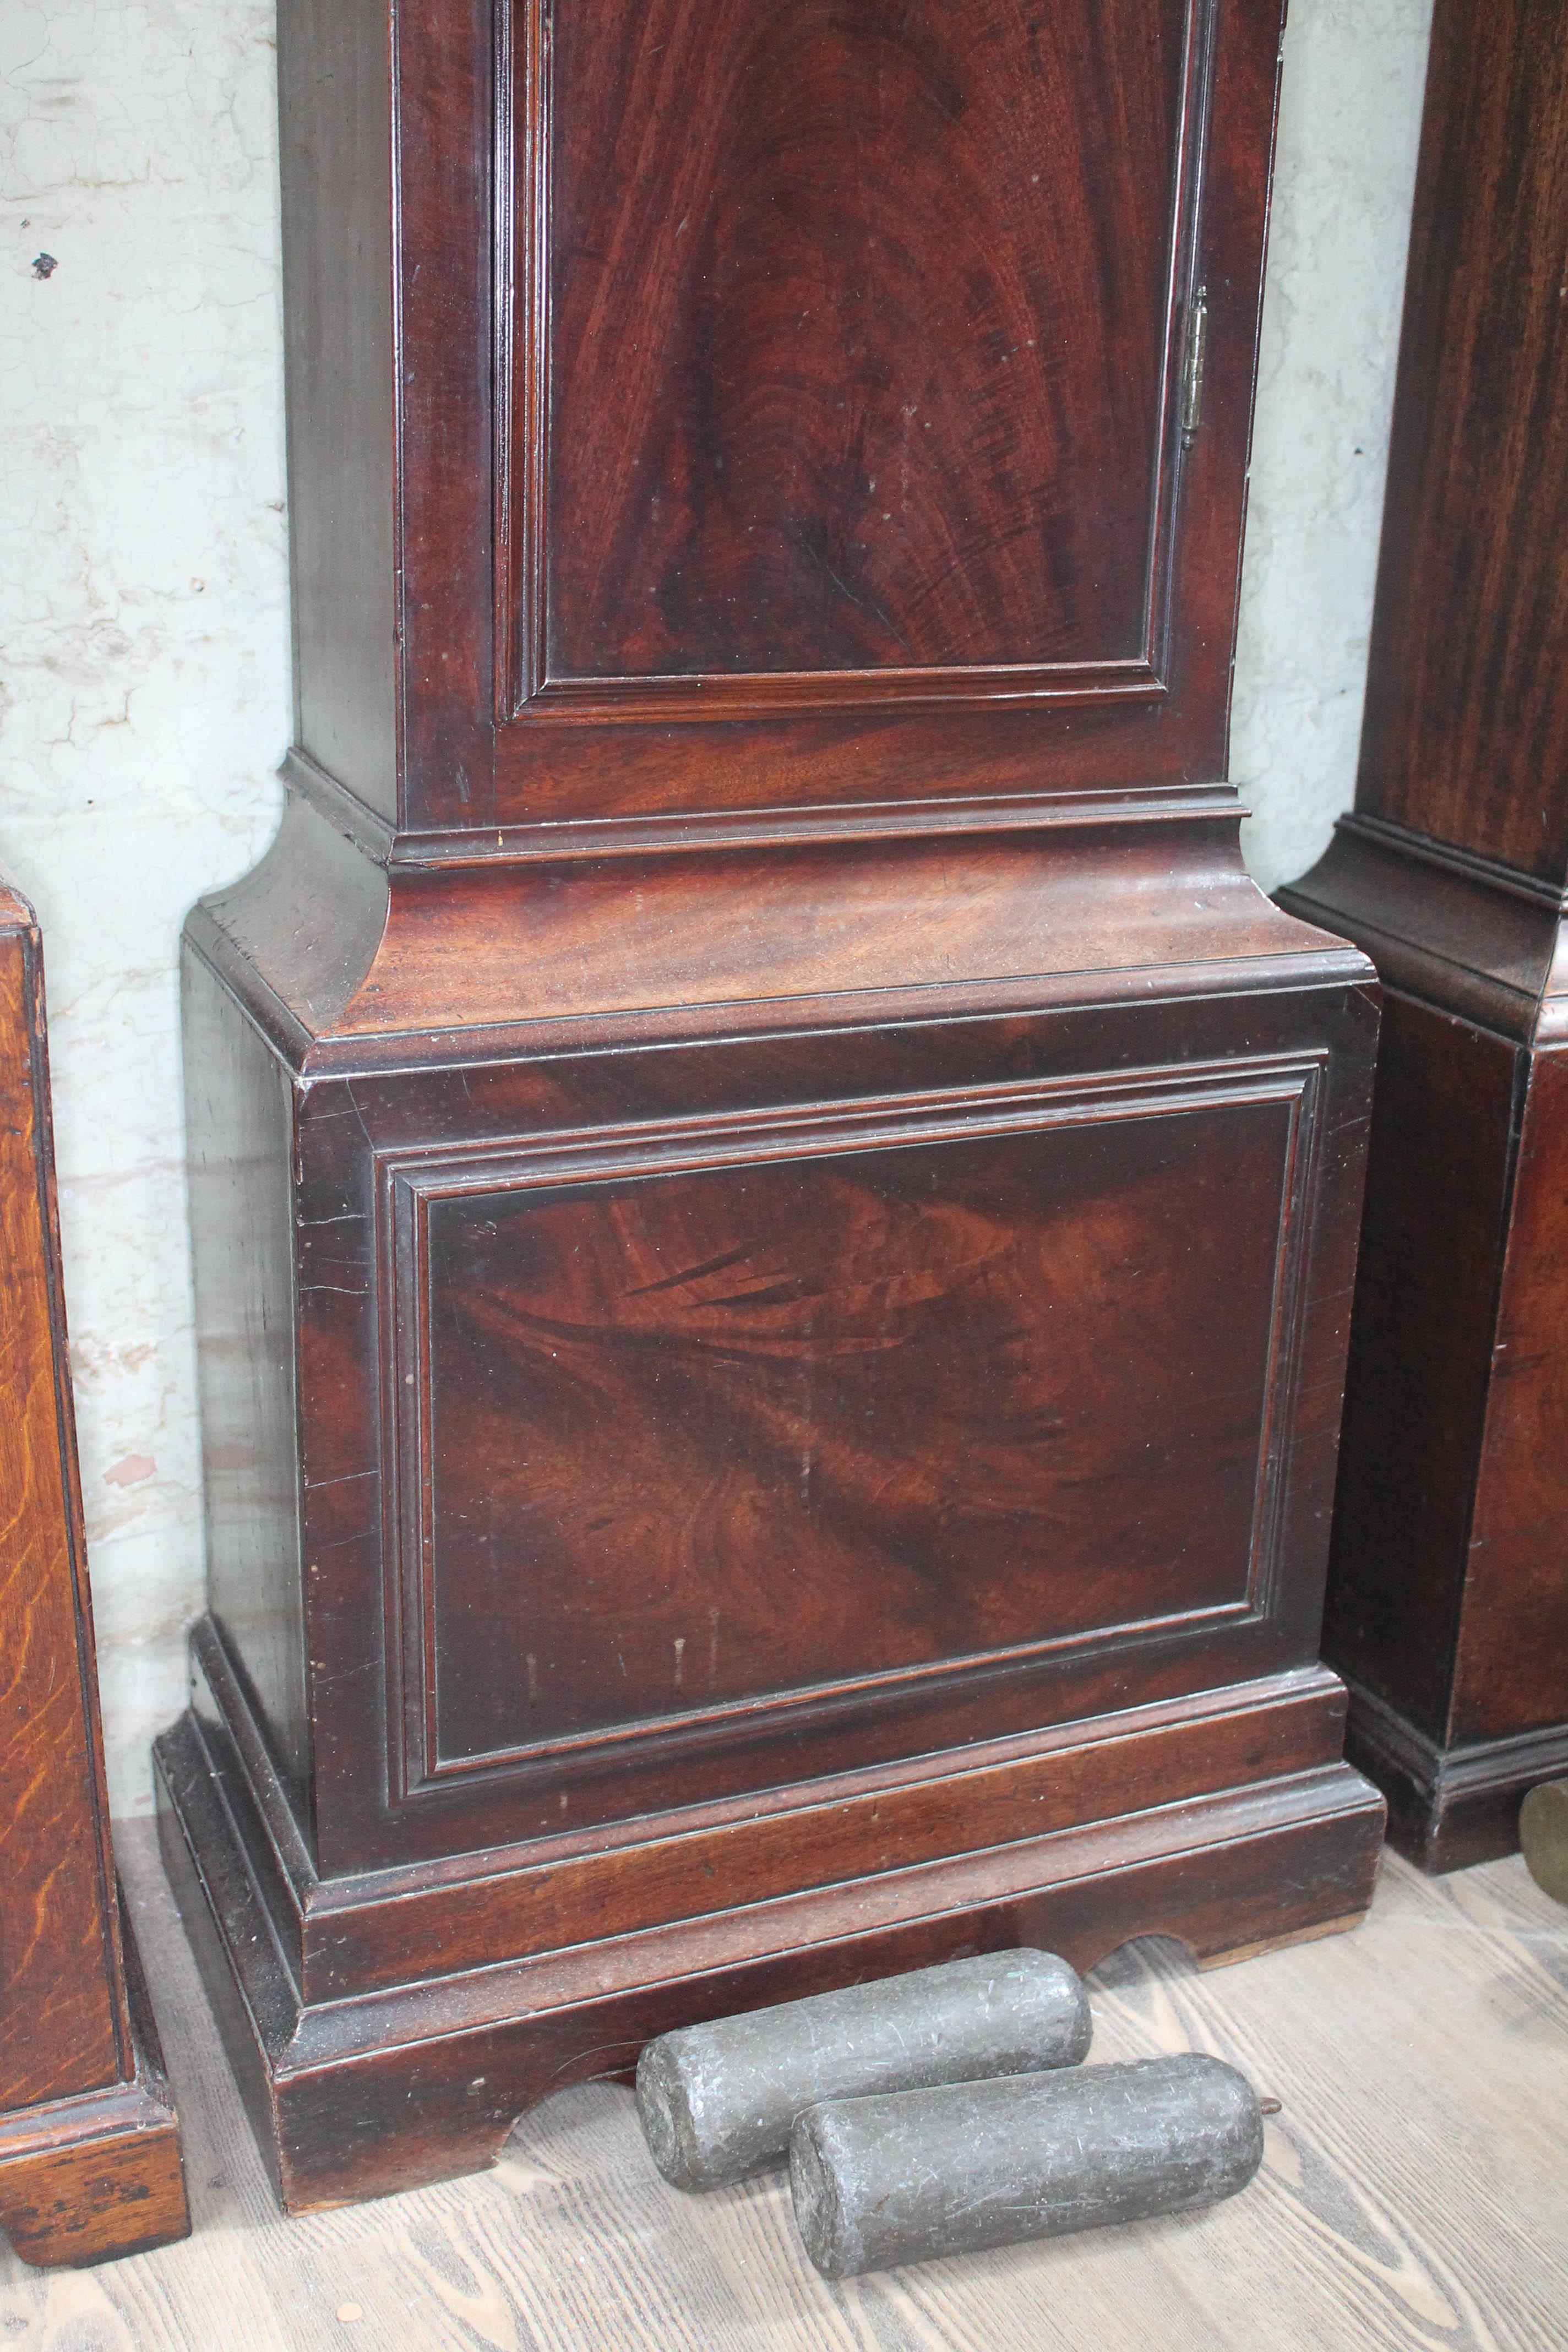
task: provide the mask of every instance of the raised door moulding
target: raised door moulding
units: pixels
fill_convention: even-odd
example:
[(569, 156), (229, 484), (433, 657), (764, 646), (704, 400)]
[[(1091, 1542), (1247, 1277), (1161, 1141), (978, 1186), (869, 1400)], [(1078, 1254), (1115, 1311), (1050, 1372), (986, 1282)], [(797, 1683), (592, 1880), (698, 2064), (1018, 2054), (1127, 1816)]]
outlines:
[[(941, 1738), (944, 1703), (968, 1675), (1047, 1685), (1064, 1650), (1090, 1658), (1131, 1639), (1268, 1616), (1273, 1605), (1283, 1465), (1271, 1435), (1289, 1423), (1303, 1326), (1300, 1280), (1324, 1059), (1237, 1060), (1163, 1074), (833, 1106), (806, 1118), (747, 1114), (702, 1128), (673, 1121), (439, 1154), (377, 1154), (394, 1477), (405, 1633), (388, 1656), (392, 1786), (405, 1797), (478, 1773), (544, 1780), (596, 1781), (606, 1818), (637, 1810), (649, 1761), (689, 1749), (715, 1795), (784, 1769), (791, 1744), (833, 1719), (898, 1708), (917, 1745)], [(725, 1498), (692, 1510), (704, 1566), (659, 1600), (641, 1591), (652, 1533), (638, 1498), (678, 1486), (681, 1420), (706, 1408), (735, 1423)], [(1059, 1440), (1056, 1364), (1067, 1350), (1123, 1433), (1051, 1465), (1061, 1503), (1031, 1531), (1040, 1446)], [(1204, 1376), (1218, 1246), (1255, 1313), (1231, 1340), (1223, 1391)], [(1166, 1456), (1201, 1454), (1215, 1488), (1194, 1572), (1184, 1502), (1172, 1513)], [(1237, 1171), (1238, 1213), (1222, 1236), (1201, 1226), (1205, 1161), (1217, 1149)], [(1151, 1314), (1170, 1319), (1177, 1352), (1145, 1391), (1125, 1373)], [(867, 1507), (913, 1454), (927, 1466), (912, 1512), (868, 1530)], [(590, 1592), (600, 1646), (621, 1670), (595, 1690), (572, 1664)], [(1111, 1162), (1142, 1203), (1135, 1244), (1123, 1212), (1108, 1233), (1101, 1203)], [(1114, 1286), (1113, 1265), (1131, 1244), (1146, 1259), (1145, 1280)], [(780, 1483), (781, 1433), (787, 1423), (800, 1455), (799, 1486)], [(830, 1586), (879, 1598), (839, 1624)], [(941, 1622), (918, 1614), (922, 1580), (942, 1574)], [(686, 1466), (696, 1493), (711, 1486), (711, 1465), (697, 1444)], [(760, 1221), (776, 1244), (761, 1265), (752, 1237)], [(1080, 1589), (1064, 1615), (1065, 1561)]]
[[(1005, 795), (1025, 815), (1043, 793), (1205, 784), (1222, 772), (1267, 211), (1267, 183), (1251, 165), (1270, 141), (1279, 46), (1272, 11), (1196, 0), (1075, 0), (1043, 17), (1018, 1), (836, 16), (815, 0), (768, 10), (519, 5), (515, 15), (472, 0), (462, 16), (405, 5), (390, 67), (399, 273), (390, 332), (396, 348), (396, 596), (403, 830), (480, 852), (496, 835), (596, 823), (608, 846), (625, 824), (899, 807), (913, 830), (926, 803)], [(286, 253), (333, 232), (286, 211)], [(310, 747), (326, 774), (345, 772), (326, 740)], [(307, 709), (321, 652), (302, 644)]]
[[(922, 703), (1163, 696), (1186, 355), (1199, 321), (1200, 195), (1215, 16), (1213, 0), (1147, 7), (912, 9), (852, 31), (820, 6), (668, 11), (654, 40), (640, 12), (521, 4), (500, 11), (497, 268), (499, 718), (708, 719)], [(1092, 51), (1095, 123), (1074, 145), (1081, 178), (1042, 193), (1042, 156), (1063, 144), (1056, 111), (1074, 74), (1009, 75), (1011, 51)], [(1116, 335), (1082, 339), (1076, 319), (1106, 298), (1094, 224), (1110, 214), (1123, 241)], [(1055, 478), (1081, 466), (1110, 478), (1094, 503), (1060, 511)], [(867, 169), (861, 122), (869, 114), (900, 176)], [(625, 202), (635, 184), (658, 189), (657, 212)], [(745, 138), (722, 136), (744, 88)], [(692, 119), (712, 116), (720, 135), (693, 141)]]

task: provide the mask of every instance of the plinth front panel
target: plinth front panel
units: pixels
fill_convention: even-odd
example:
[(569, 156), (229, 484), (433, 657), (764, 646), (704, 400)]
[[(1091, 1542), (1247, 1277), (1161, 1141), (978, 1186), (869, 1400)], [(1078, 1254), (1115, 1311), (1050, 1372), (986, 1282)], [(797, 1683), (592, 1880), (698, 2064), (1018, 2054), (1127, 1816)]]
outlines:
[[(1275, 1500), (1268, 1437), (1291, 1350), (1296, 1191), (1310, 1072), (1258, 1086), (965, 1105), (962, 1113), (843, 1108), (815, 1125), (763, 1119), (704, 1134), (608, 1143), (589, 1153), (403, 1165), (391, 1182), (402, 1334), (392, 1378), (403, 1403), (400, 1486), (413, 1743), (427, 1780), (574, 1758), (629, 1738), (696, 1734), (843, 1700), (918, 1706), (959, 1672), (1037, 1670), (1057, 1652), (1238, 1619), (1265, 1605)], [(742, 1787), (748, 1765), (739, 1753), (723, 1769)]]

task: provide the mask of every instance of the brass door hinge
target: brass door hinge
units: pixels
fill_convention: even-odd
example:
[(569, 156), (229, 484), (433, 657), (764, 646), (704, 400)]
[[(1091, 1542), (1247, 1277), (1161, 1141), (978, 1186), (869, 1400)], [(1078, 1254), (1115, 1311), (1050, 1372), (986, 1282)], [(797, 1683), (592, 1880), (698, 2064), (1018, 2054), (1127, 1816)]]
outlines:
[(1184, 447), (1191, 447), (1201, 421), (1204, 384), (1207, 319), (1206, 287), (1200, 286), (1194, 290), (1187, 304), (1185, 348), (1181, 394), (1180, 425)]

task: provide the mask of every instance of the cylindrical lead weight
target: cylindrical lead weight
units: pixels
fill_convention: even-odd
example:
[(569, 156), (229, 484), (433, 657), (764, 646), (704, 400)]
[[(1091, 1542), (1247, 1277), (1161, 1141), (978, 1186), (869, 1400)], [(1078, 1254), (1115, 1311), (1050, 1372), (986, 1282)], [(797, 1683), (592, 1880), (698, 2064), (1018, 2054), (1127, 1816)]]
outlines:
[(1538, 1784), (1524, 1797), (1520, 1816), (1521, 1844), (1524, 1858), (1535, 1882), (1556, 1901), (1568, 1904), (1568, 1779)]
[(795, 2117), (821, 2100), (1077, 2064), (1089, 2047), (1093, 2025), (1086, 1995), (1072, 1968), (1054, 1954), (1021, 1949), (962, 1960), (668, 2033), (645, 2047), (636, 2077), (639, 2114), (653, 2159), (667, 2180), (685, 2190), (707, 2189), (734, 2181), (785, 2155)]
[(824, 2275), (835, 2278), (1178, 2210), (1219, 2200), (1244, 2188), (1258, 2168), (1265, 2145), (1259, 2105), (1246, 2079), (1220, 2060), (1184, 2055), (827, 2103), (801, 2115), (791, 2136), (790, 2179), (796, 2221), (810, 2258)]

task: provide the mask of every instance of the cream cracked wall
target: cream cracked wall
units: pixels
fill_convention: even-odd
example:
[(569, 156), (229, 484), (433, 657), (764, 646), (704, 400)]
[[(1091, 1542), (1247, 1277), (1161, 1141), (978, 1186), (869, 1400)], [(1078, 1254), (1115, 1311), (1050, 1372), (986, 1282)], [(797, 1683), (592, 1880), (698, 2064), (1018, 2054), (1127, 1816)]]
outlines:
[[(0, 18), (0, 854), (38, 908), (45, 936), (67, 1291), (112, 1800), (121, 1813), (150, 1806), (147, 1742), (183, 1704), (182, 1627), (200, 1601), (202, 1540), (182, 1149), (175, 960), (179, 923), (191, 899), (250, 866), (275, 825), (289, 698), (271, 6), (250, 0), (157, 0), (125, 7), (70, 0), (4, 0)], [(1232, 772), (1251, 804), (1247, 854), (1266, 887), (1309, 865), (1352, 793), (1430, 0), (1295, 0), (1289, 29), (1238, 655)]]

